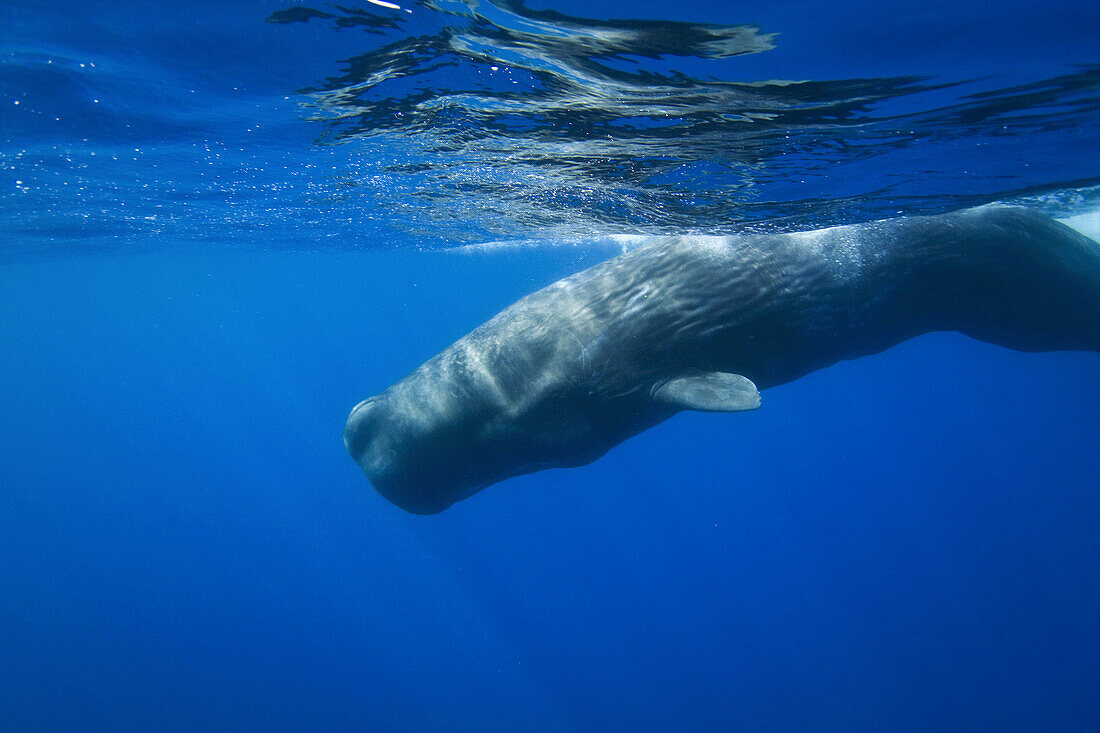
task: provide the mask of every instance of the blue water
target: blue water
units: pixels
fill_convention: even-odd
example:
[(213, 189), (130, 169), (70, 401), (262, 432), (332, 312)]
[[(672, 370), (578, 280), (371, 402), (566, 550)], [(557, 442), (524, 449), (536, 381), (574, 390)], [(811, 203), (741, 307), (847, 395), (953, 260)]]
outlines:
[(767, 391), (763, 409), (739, 415), (685, 413), (617, 447), (593, 465), (510, 479), (429, 518), (406, 514), (375, 494), (344, 450), (340, 434), (348, 411), (526, 292), (615, 254), (624, 234), (789, 230), (1010, 200), (1067, 218), (1100, 206), (1100, 5), (1092, 1), (973, 3), (720, 3), (532, 2), (529, 6), (453, 0), (297, 7), (284, 3), (7, 1), (0, 5), (0, 728), (7, 730), (822, 730), (1097, 730), (1100, 713), (1100, 354), (1022, 354), (948, 334), (933, 334)]

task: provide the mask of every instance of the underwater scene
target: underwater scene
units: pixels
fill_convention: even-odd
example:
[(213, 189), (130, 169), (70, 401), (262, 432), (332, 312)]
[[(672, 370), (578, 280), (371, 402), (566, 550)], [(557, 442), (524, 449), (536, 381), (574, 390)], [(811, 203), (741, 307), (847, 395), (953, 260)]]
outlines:
[(1091, 0), (954, 3), (682, 0), (357, 0), (347, 3), (0, 0), (0, 730), (23, 731), (1085, 731), (1100, 729), (1100, 3)]

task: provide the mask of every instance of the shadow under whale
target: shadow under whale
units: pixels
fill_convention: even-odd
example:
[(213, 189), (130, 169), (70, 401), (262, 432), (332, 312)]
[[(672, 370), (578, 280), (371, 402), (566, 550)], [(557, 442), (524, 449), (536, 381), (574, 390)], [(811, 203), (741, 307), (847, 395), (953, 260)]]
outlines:
[(623, 255), (561, 280), (514, 303), (383, 392), (360, 403), (351, 412), (344, 431), (345, 445), (378, 492), (411, 513), (433, 514), (497, 481), (546, 468), (577, 466), (591, 462), (621, 442), (683, 410), (740, 411), (760, 406), (759, 392), (843, 360), (873, 354), (928, 331), (958, 331), (981, 340), (1024, 351), (1100, 350), (1100, 244), (1052, 219), (1021, 208), (991, 205), (938, 216), (910, 217), (804, 232), (767, 235), (655, 237)]

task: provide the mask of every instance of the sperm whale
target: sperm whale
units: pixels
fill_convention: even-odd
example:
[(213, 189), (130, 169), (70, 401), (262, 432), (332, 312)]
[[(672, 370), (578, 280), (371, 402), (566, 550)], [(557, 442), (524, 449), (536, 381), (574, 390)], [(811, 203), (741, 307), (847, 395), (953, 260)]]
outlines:
[(1100, 350), (1100, 244), (1054, 220), (1022, 208), (992, 205), (935, 216), (914, 216), (806, 232), (720, 236), (654, 237), (628, 252), (522, 298), (376, 396), (354, 407), (344, 429), (345, 445), (375, 488), (393, 503), (413, 513), (434, 514), (500, 480), (545, 468), (579, 466), (593, 461), (618, 444), (684, 410), (737, 411), (759, 407), (760, 392), (840, 361), (877, 353), (910, 338), (932, 331), (958, 331), (981, 340), (1022, 351)]

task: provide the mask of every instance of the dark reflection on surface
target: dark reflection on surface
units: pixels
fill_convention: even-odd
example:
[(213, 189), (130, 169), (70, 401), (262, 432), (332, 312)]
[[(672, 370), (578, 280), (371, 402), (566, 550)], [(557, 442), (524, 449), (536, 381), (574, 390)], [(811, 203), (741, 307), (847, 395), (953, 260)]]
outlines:
[(381, 33), (383, 29), (391, 29), (398, 28), (399, 24), (395, 18), (385, 17), (367, 11), (339, 6), (332, 6), (340, 12), (340, 15), (300, 6), (290, 8), (274, 12), (266, 20), (270, 23), (285, 24), (299, 22), (308, 22), (313, 19), (324, 20), (331, 20), (334, 26), (339, 29), (348, 28), (360, 28), (370, 32)]
[(1100, 66), (1076, 68), (1057, 78), (996, 88), (997, 80), (940, 80), (919, 76), (821, 81), (727, 81), (671, 68), (682, 63), (707, 71), (706, 63), (774, 49), (777, 37), (752, 25), (717, 25), (625, 20), (595, 21), (527, 9), (519, 2), (427, 0), (398, 8), (370, 6), (368, 10), (291, 8), (270, 17), (277, 22), (320, 20), (340, 28), (363, 24), (370, 30), (391, 29), (383, 45), (343, 61), (343, 73), (301, 90), (313, 119), (322, 125), (321, 145), (354, 141), (391, 156), (364, 177), (376, 203), (413, 209), (426, 220), (460, 220), (468, 228), (455, 236), (472, 240), (548, 227), (653, 232), (678, 230), (719, 231), (766, 220), (773, 226), (808, 226), (894, 214), (899, 210), (945, 209), (1063, 187), (1100, 183), (1091, 171), (1070, 180), (1045, 180), (1029, 166), (1034, 147), (1078, 126), (1096, 128)]

